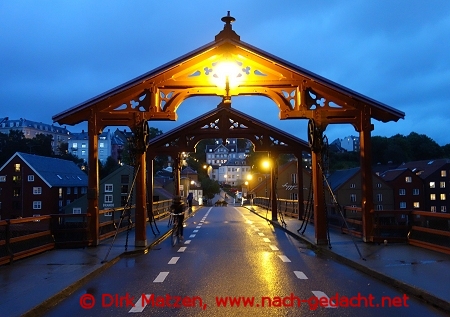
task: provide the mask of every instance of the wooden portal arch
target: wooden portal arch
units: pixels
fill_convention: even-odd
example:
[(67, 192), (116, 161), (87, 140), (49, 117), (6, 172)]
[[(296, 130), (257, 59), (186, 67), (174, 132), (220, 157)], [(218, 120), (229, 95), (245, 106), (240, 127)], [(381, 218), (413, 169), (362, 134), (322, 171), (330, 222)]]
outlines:
[[(224, 29), (216, 35), (213, 41), (170, 62), (54, 116), (53, 121), (62, 124), (72, 125), (87, 121), (89, 134), (89, 162), (88, 206), (91, 217), (90, 230), (93, 245), (98, 244), (98, 171), (97, 136), (107, 126), (127, 126), (134, 130), (139, 129), (144, 121), (165, 120), (177, 120), (177, 108), (185, 99), (195, 96), (221, 96), (226, 104), (231, 105), (231, 97), (241, 95), (260, 95), (272, 99), (279, 108), (279, 119), (309, 119), (313, 121), (320, 135), (329, 124), (351, 123), (360, 134), (363, 193), (363, 236), (365, 241), (371, 241), (373, 201), (372, 193), (370, 136), (373, 129), (371, 118), (382, 122), (397, 121), (405, 116), (403, 112), (381, 103), (268, 53), (242, 41), (230, 25), (236, 20), (229, 14), (221, 19), (224, 23)], [(136, 228), (136, 246), (146, 245), (145, 224), (146, 211), (145, 190), (146, 152), (138, 157), (141, 168), (137, 181), (136, 224), (145, 223)], [(327, 244), (325, 228), (326, 219), (323, 204), (315, 203), (315, 212), (316, 244)], [(312, 153), (315, 198), (322, 189), (322, 174), (319, 168), (320, 164), (318, 152)], [(221, 73), (224, 64), (234, 71)]]

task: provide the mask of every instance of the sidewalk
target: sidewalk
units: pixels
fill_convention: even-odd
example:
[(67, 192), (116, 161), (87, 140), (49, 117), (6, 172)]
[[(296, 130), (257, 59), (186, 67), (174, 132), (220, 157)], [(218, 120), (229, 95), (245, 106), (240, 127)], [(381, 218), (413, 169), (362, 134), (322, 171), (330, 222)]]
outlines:
[[(289, 217), (283, 217), (287, 226), (282, 225), (280, 217), (277, 222), (271, 221), (273, 225), (281, 228), (291, 235), (306, 242), (315, 251), (329, 256), (340, 262), (389, 284), (397, 288), (406, 294), (420, 298), (432, 305), (450, 313), (450, 255), (445, 254), (409, 245), (405, 243), (397, 243), (389, 244), (365, 243), (359, 238), (344, 234), (340, 230), (329, 228), (331, 249), (327, 246), (318, 246), (314, 245), (315, 237), (313, 224), (309, 223), (303, 235), (296, 231), (301, 227), (302, 221)], [(266, 209), (253, 206), (244, 206), (262, 218), (266, 218)], [(271, 220), (271, 211), (267, 215)]]
[[(5, 265), (0, 266), (0, 290), (1, 294), (0, 305), (0, 316), (41, 316), (43, 312), (68, 296), (86, 282), (99, 274), (120, 260), (122, 256), (141, 253), (157, 244), (169, 234), (172, 227), (168, 227), (168, 218), (155, 221), (160, 232), (155, 231), (155, 236), (148, 222), (146, 227), (147, 239), (147, 247), (134, 247), (135, 234), (133, 228), (129, 233), (127, 250), (125, 251), (127, 236), (126, 232), (119, 233), (111, 248), (112, 238), (103, 241), (96, 247), (91, 247), (72, 249), (57, 249), (49, 251)], [(200, 207), (193, 205), (193, 212), (184, 219), (193, 216)]]

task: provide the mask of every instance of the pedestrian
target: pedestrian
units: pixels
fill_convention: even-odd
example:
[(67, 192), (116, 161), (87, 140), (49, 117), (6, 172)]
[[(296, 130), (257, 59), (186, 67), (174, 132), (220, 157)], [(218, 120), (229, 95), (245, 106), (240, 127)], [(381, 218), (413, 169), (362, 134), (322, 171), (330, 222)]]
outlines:
[(174, 215), (175, 219), (174, 220), (178, 221), (178, 225), (179, 231), (180, 240), (184, 240), (183, 233), (184, 212), (184, 210), (185, 206), (181, 199), (181, 197), (177, 195), (173, 199), (172, 205), (170, 207), (171, 210)]
[(189, 208), (192, 208), (193, 198), (193, 194), (192, 192), (188, 194), (187, 199), (188, 204)]

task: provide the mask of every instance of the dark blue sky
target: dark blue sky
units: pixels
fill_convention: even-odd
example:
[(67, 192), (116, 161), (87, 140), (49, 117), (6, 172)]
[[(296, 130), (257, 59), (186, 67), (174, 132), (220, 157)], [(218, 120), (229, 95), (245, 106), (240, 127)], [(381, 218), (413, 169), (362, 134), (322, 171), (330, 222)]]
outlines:
[[(0, 117), (19, 118), (52, 123), (52, 116), (155, 68), (211, 41), (224, 25), (220, 20), (229, 9), (236, 20), (232, 27), (245, 42), (406, 113), (405, 120), (387, 124), (376, 121), (373, 135), (391, 136), (399, 133), (407, 136), (412, 131), (429, 136), (441, 145), (450, 143), (450, 134), (446, 131), (450, 124), (450, 0), (307, 1), (269, 1), (265, 0), (227, 1), (174, 1), (36, 1), (0, 0)], [(241, 97), (233, 99), (232, 106), (306, 140), (306, 121), (278, 121), (278, 108), (267, 98)], [(220, 100), (212, 98), (190, 98), (179, 107), (179, 122), (154, 123), (161, 130), (166, 131), (215, 107)], [(330, 141), (350, 135), (358, 135), (351, 126), (331, 125), (326, 132)], [(67, 128), (74, 132), (87, 128), (85, 124)]]

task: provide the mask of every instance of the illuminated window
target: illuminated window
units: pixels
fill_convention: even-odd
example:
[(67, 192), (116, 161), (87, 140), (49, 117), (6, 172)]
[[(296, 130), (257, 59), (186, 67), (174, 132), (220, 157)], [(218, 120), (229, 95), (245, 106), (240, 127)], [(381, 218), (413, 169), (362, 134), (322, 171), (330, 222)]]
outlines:
[(431, 212), (436, 212), (436, 206), (431, 206), (430, 209)]
[(440, 196), (440, 200), (446, 200), (446, 194), (445, 193), (441, 193)]
[(441, 212), (446, 212), (446, 206), (441, 206)]
[(407, 183), (411, 183), (412, 181), (412, 177), (409, 176), (405, 177), (406, 184)]
[(21, 168), (21, 166), (18, 162), (17, 164), (14, 164), (14, 171), (16, 172), (20, 172)]
[(418, 202), (414, 202), (413, 204), (414, 208), (420, 208), (420, 203)]
[(441, 181), (440, 184), (440, 188), (445, 188), (445, 181)]
[(63, 194), (63, 188), (59, 188), (58, 191), (58, 197), (61, 198), (62, 198)]
[(436, 195), (434, 194), (430, 194), (430, 200), (436, 200)]
[(441, 177), (446, 177), (446, 170), (441, 170)]
[(430, 182), (429, 184), (429, 188), (435, 188), (435, 182)]

